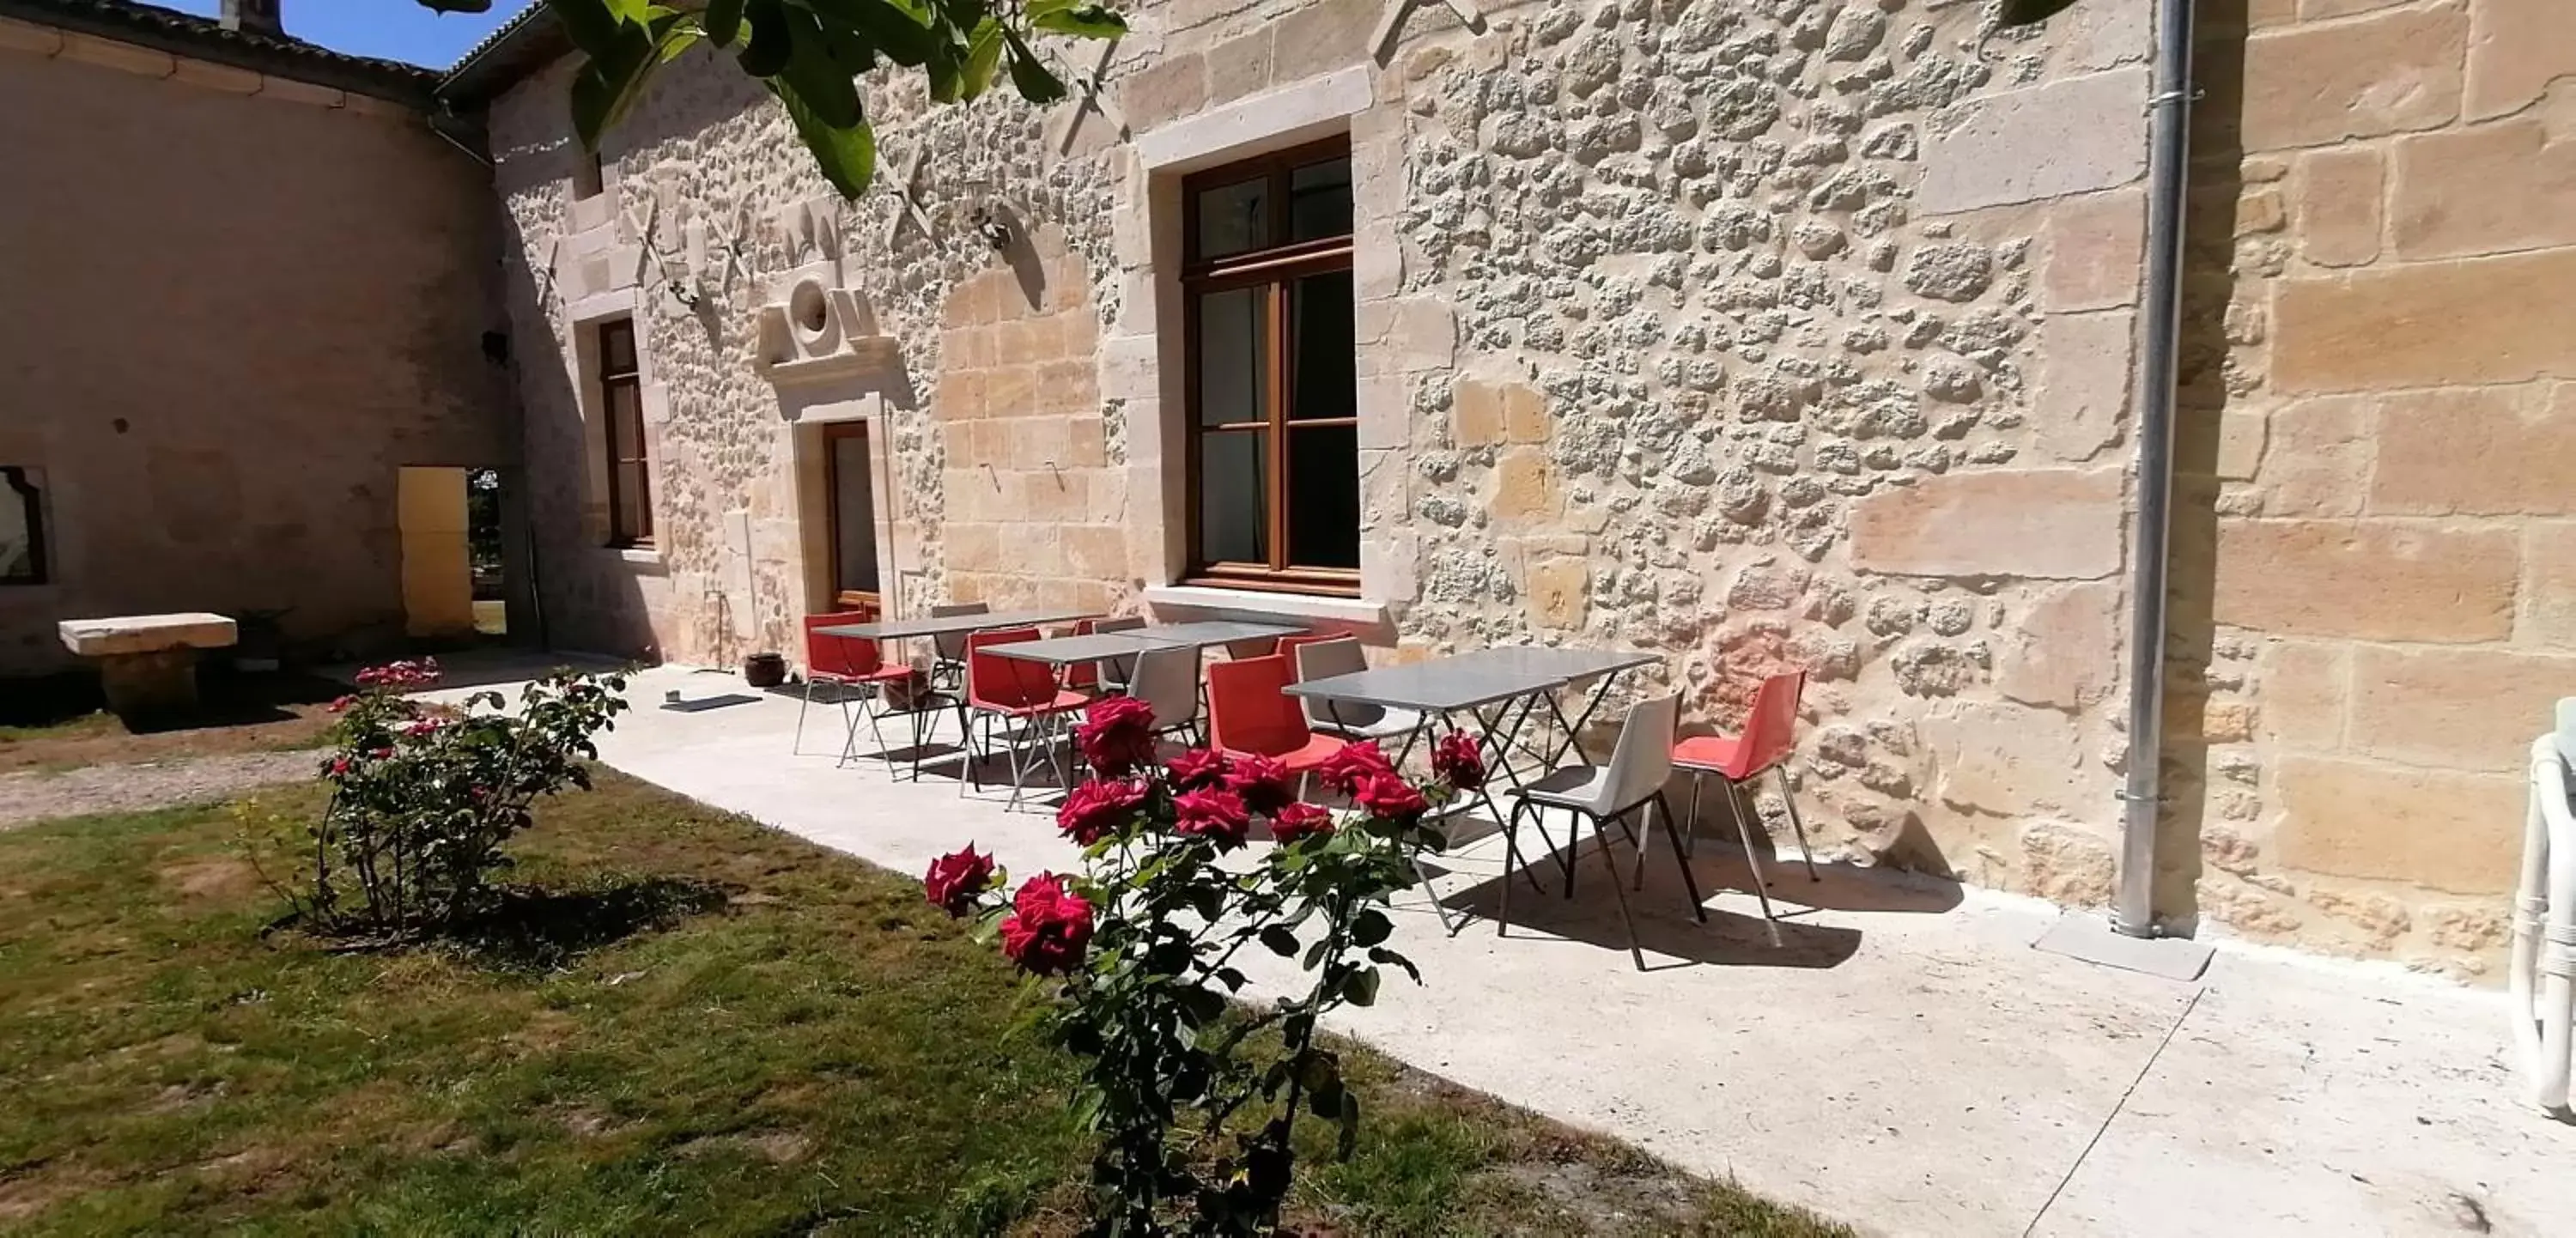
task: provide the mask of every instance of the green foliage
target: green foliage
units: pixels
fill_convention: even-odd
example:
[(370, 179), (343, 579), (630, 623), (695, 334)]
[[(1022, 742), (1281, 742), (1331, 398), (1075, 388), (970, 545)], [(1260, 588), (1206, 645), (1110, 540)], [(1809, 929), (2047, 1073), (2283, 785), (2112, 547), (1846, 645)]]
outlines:
[(2040, 22), (2072, 6), (2077, 0), (2002, 0), (2000, 8), (2000, 22), (2006, 26), (2017, 26)]
[[(1030, 40), (1040, 33), (1079, 38), (1119, 38), (1127, 29), (1121, 16), (1100, 4), (1059, 0), (714, 0), (699, 13), (645, 0), (545, 0), (585, 58), (571, 85), (571, 111), (580, 140), (590, 148), (631, 109), (659, 67), (702, 42), (732, 52), (742, 71), (759, 80), (781, 102), (825, 178), (846, 197), (856, 198), (873, 180), (877, 149), (858, 79), (886, 64), (924, 74), (932, 99), (944, 103), (970, 101), (984, 94), (1005, 65), (1014, 91), (1033, 104), (1049, 104), (1065, 97), (1067, 87)], [(434, 7), (458, 8), (473, 0), (420, 0)]]
[(435, 710), (403, 694), (437, 681), (436, 663), (428, 661), (371, 668), (359, 674), (360, 692), (343, 699), (338, 749), (321, 766), (333, 793), (320, 819), (309, 831), (310, 881), (295, 895), (301, 911), (323, 931), (398, 939), (457, 927), (492, 904), (491, 874), (510, 863), (502, 846), (532, 823), (532, 804), (567, 787), (589, 788), (593, 737), (629, 706), (619, 695), (625, 678), (561, 671), (526, 686), (514, 711), (498, 692), (475, 693), (457, 710)]

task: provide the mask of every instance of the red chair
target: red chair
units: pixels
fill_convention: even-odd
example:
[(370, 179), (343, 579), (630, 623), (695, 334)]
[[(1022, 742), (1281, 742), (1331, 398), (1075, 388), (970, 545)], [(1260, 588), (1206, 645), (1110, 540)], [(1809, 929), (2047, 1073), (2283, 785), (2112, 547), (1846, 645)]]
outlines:
[(1313, 734), (1299, 702), (1282, 691), (1292, 680), (1287, 657), (1275, 654), (1263, 657), (1220, 661), (1208, 665), (1210, 745), (1229, 756), (1258, 754), (1271, 757), (1302, 778), (1345, 747), (1343, 739)]
[(1794, 735), (1806, 672), (1799, 670), (1771, 675), (1760, 685), (1741, 736), (1696, 736), (1675, 744), (1672, 754), (1673, 766), (1691, 773), (1693, 784), (1690, 811), (1684, 820), (1696, 826), (1702, 780), (1713, 773), (1724, 782), (1749, 863), (1759, 884), (1767, 884), (1750, 836), (1750, 823), (1755, 816), (1748, 790), (1750, 782), (1766, 771), (1775, 775), (1812, 881), (1818, 879), (1809, 844), (1786, 776), (1785, 761), (1794, 750)]
[(1288, 659), (1292, 681), (1297, 673), (1296, 650), (1301, 646), (1338, 638), (1337, 634), (1309, 633), (1291, 634), (1277, 638), (1273, 652)]
[[(1091, 692), (1097, 692), (1100, 680), (1098, 662), (1085, 662), (1067, 666), (1064, 671), (1063, 683), (1066, 688)], [(1097, 634), (1099, 621), (1091, 618), (1077, 620), (1072, 631), (1073, 636), (1084, 636)]]
[[(817, 684), (835, 685), (845, 717), (845, 740), (840, 759), (846, 763), (854, 746), (856, 717), (851, 715), (852, 693), (860, 701), (877, 699), (885, 684), (909, 678), (913, 672), (907, 665), (886, 666), (879, 644), (873, 639), (827, 635), (818, 628), (874, 621), (874, 616), (860, 610), (807, 615), (802, 619), (805, 647), (805, 685), (791, 752), (801, 750), (801, 730)], [(866, 714), (882, 750), (884, 746), (876, 712)]]
[[(972, 718), (984, 722), (984, 751), (978, 756), (972, 724), (968, 728), (964, 778), (960, 785), (961, 796), (969, 782), (981, 791), (976, 761), (990, 754), (996, 728), (1009, 721), (1031, 724), (1041, 742), (1053, 742), (1052, 724), (1090, 704), (1090, 695), (1058, 687), (1053, 670), (1045, 664), (990, 652), (992, 646), (1038, 639), (1041, 634), (1035, 626), (975, 632), (966, 641), (966, 703)], [(1011, 806), (1017, 806), (1026, 769), (1023, 759), (1027, 745), (1007, 745), (1013, 780)]]

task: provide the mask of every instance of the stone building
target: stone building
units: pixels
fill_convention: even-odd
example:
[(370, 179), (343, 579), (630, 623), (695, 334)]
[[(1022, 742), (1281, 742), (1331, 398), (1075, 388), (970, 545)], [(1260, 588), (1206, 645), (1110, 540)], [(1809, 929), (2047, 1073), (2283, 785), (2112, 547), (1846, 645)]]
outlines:
[[(947, 599), (1282, 614), (1361, 632), (1385, 660), (1514, 641), (1656, 649), (1696, 724), (1727, 724), (1764, 671), (1811, 669), (1797, 792), (1836, 850), (2083, 905), (2108, 897), (2120, 814), (2133, 474), (2131, 345), (2140, 301), (2150, 6), (2088, 0), (2041, 32), (1997, 30), (1983, 5), (1915, 0), (1158, 1), (1129, 5), (1129, 38), (1057, 47), (1077, 96), (1047, 112), (1005, 98), (932, 109), (908, 78), (871, 83), (882, 161), (878, 190), (844, 204), (811, 171), (782, 114), (730, 66), (693, 53), (586, 159), (566, 121), (567, 47), (542, 18), (514, 23), (458, 66), (441, 93), (488, 118), (544, 605), (561, 642), (713, 663), (792, 645), (799, 615), (859, 603), (908, 612)], [(2548, 699), (2574, 691), (2576, 336), (2562, 292), (2575, 257), (2576, 46), (2552, 0), (2218, 0), (2203, 6), (2176, 531), (2168, 813), (2155, 905), (2166, 919), (2475, 973), (2498, 951), (2519, 812), (2515, 764)]]
[(71, 660), (54, 633), (59, 619), (171, 611), (275, 612), (286, 637), (329, 653), (470, 627), (463, 528), (463, 467), (511, 467), (518, 451), (506, 371), (485, 352), (501, 344), (496, 230), (483, 164), (429, 124), (435, 73), (343, 55), (282, 36), (273, 1), (237, 0), (223, 22), (104, 0), (0, 0), (0, 482), (0, 676), (49, 671)]

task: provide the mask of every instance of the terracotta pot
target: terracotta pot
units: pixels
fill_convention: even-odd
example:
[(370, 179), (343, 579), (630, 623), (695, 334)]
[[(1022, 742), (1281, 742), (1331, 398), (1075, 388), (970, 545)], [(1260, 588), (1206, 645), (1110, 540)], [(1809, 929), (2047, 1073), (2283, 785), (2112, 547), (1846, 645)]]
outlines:
[(746, 656), (743, 663), (743, 675), (749, 686), (764, 689), (776, 687), (784, 683), (787, 677), (787, 665), (782, 655), (775, 653), (757, 653)]

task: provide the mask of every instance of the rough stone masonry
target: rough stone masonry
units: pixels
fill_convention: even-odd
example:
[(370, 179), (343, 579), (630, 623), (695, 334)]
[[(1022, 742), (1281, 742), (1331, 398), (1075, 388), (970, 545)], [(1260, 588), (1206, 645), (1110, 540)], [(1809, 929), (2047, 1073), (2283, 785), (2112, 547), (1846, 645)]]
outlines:
[[(2040, 32), (1998, 30), (1986, 5), (1906, 0), (1636, 0), (1485, 5), (1478, 29), (1441, 4), (1418, 5), (1371, 47), (1392, 0), (1173, 0), (1131, 5), (1128, 39), (1061, 49), (1076, 98), (1045, 113), (1002, 99), (931, 109), (905, 78), (871, 85), (882, 153), (880, 190), (841, 204), (809, 169), (782, 114), (727, 66), (685, 59), (609, 140), (605, 195), (576, 201), (562, 64), (517, 86), (492, 115), (519, 348), (564, 363), (526, 369), (529, 472), (565, 482), (538, 502), (549, 610), (580, 641), (709, 662), (746, 647), (792, 648), (795, 617), (828, 604), (817, 560), (813, 422), (867, 416), (893, 478), (880, 542), (904, 605), (959, 598), (1137, 609), (1178, 574), (1184, 512), (1173, 241), (1179, 172), (1333, 130), (1353, 149), (1364, 630), (1382, 659), (1522, 640), (1620, 645), (1666, 654), (1629, 694), (1679, 686), (1694, 726), (1732, 726), (1761, 674), (1794, 665), (1812, 672), (1793, 780), (1828, 849), (2088, 906), (2108, 899), (2118, 813), (2132, 341), (2142, 234), (2148, 5), (2088, 2)], [(2379, 486), (2408, 517), (2337, 532), (2263, 518), (2180, 531), (2216, 569), (2219, 613), (2184, 602), (2175, 653), (2193, 701), (2167, 754), (2216, 811), (2176, 811), (2161, 913), (2468, 970), (2494, 950), (2495, 874), (2393, 874), (2380, 855), (2428, 850), (2437, 809), (2379, 814), (2386, 766), (2321, 769), (2268, 737), (2314, 713), (2346, 728), (2354, 638), (2517, 640), (2517, 602), (2478, 620), (2428, 594), (2483, 588), (2536, 532), (2454, 516), (2457, 481), (2414, 459)], [(2260, 22), (2352, 40), (2364, 23), (2415, 23), (2330, 54), (2217, 21), (2214, 46), (2244, 48), (2244, 121), (2314, 153), (2244, 163), (2258, 268), (2222, 300), (2229, 386), (2203, 420), (2228, 427), (2223, 458), (2345, 522), (2370, 430), (2344, 405), (2282, 407), (2267, 451), (2240, 426), (2237, 352), (2262, 348), (2302, 391), (2340, 391), (2329, 339), (2367, 336), (2372, 290), (2301, 272), (2372, 261), (2382, 224), (2358, 191), (2438, 158), (2539, 178), (2509, 152), (2559, 149), (2549, 119), (2510, 110), (2566, 65), (2515, 62), (2486, 104), (2508, 117), (2448, 148), (2372, 136), (2446, 125), (2459, 106), (2383, 96), (2347, 67), (2343, 120), (2292, 87), (2348, 54), (2459, 55), (2470, 13), (2529, 22), (2545, 0), (2387, 6), (2387, 15), (2299, 24), (2268, 0)], [(627, 312), (640, 324), (658, 539), (649, 556), (604, 549), (581, 324)], [(753, 320), (791, 274), (819, 271), (856, 293), (901, 364), (839, 392), (789, 391), (753, 367)], [(2568, 238), (2552, 213), (2453, 215), (2401, 212), (2388, 249), (2444, 255)], [(2231, 573), (2310, 563), (2338, 536), (2352, 562), (2418, 565), (2366, 598), (2233, 586)], [(2505, 374), (2453, 375), (2408, 350), (2346, 349), (2368, 383), (2524, 381), (2562, 361), (2573, 333), (2522, 332), (2537, 360)], [(2283, 820), (2335, 817), (2336, 842), (2282, 850), (2248, 821)], [(2442, 415), (2528, 438), (2538, 396), (2515, 418), (2463, 406)], [(967, 221), (977, 209), (1009, 220), (1017, 241), (998, 255)], [(2524, 505), (2566, 510), (2553, 473), (2519, 483)], [(2249, 515), (2238, 478), (2184, 495)], [(2263, 703), (2243, 665), (2273, 665), (2288, 700)], [(2335, 627), (2354, 605), (2394, 626), (2372, 634)], [(2452, 313), (2487, 284), (2424, 289)], [(2458, 69), (2434, 67), (2427, 90), (2459, 94)], [(2241, 257), (2200, 253), (2201, 286)]]

